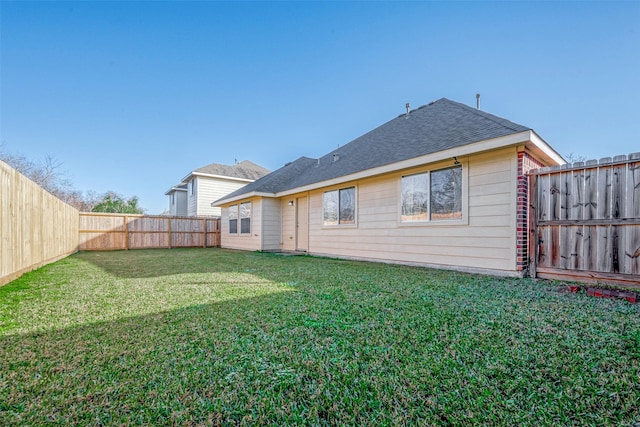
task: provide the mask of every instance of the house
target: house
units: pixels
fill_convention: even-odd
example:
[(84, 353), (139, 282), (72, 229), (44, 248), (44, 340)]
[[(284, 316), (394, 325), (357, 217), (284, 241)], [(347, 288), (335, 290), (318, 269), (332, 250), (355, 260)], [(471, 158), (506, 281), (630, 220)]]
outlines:
[(225, 165), (213, 163), (195, 170), (185, 176), (179, 184), (170, 188), (165, 194), (169, 197), (169, 214), (173, 216), (220, 216), (221, 208), (211, 206), (211, 200), (220, 198), (268, 174), (269, 170), (246, 160), (234, 165)]
[(532, 129), (444, 98), (403, 114), (318, 159), (303, 157), (212, 203), (222, 208), (221, 231), (222, 248), (270, 251), (297, 251), (324, 256), (426, 266), (511, 276), (523, 276), (527, 267), (527, 172), (534, 168), (565, 163), (564, 159)]

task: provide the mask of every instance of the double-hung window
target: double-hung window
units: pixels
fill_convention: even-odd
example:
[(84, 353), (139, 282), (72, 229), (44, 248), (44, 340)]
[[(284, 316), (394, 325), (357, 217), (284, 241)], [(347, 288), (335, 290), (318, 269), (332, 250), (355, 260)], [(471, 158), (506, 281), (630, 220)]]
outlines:
[(251, 202), (240, 203), (240, 234), (251, 234), (251, 215), (252, 207)]
[(229, 234), (237, 234), (238, 232), (238, 205), (231, 205), (228, 209), (229, 232)]
[(251, 220), (252, 206), (251, 202), (244, 202), (242, 203), (229, 206), (228, 211), (229, 230), (229, 234), (240, 234), (242, 235), (251, 234)]
[(323, 202), (323, 223), (325, 226), (338, 225), (355, 225), (355, 202), (355, 186), (343, 189), (328, 191), (324, 193)]
[(457, 220), (462, 219), (462, 166), (454, 167), (403, 176), (401, 184), (401, 222)]

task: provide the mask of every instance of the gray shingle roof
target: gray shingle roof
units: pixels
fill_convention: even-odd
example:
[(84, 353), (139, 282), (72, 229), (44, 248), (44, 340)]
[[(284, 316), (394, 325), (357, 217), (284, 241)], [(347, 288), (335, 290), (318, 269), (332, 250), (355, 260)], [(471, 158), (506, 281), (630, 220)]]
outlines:
[(270, 173), (269, 170), (247, 160), (245, 160), (233, 165), (226, 165), (213, 163), (195, 170), (191, 173), (200, 173), (230, 177), (251, 180), (256, 180)]
[[(318, 159), (301, 158), (244, 187), (216, 202), (253, 192), (275, 193), (323, 181), (433, 153), (532, 129), (527, 127), (448, 99), (444, 98), (399, 116)], [(338, 161), (334, 161), (334, 155), (339, 155)]]

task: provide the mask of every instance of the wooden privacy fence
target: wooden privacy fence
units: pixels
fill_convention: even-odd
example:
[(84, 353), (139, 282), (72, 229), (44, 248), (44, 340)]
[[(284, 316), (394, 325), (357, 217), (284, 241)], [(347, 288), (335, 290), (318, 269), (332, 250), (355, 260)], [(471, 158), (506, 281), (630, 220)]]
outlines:
[(531, 235), (529, 241), (530, 264), (531, 276), (543, 278), (616, 283), (640, 286), (640, 152), (625, 156), (619, 156), (532, 171), (529, 176), (530, 202), (529, 222)]
[(148, 216), (128, 214), (109, 214), (81, 212), (79, 230), (79, 250), (108, 250), (154, 248), (203, 247), (220, 247), (220, 218), (171, 217), (167, 216)]
[(60, 200), (5, 163), (0, 160), (0, 285), (7, 283), (24, 273), (67, 256), (77, 251), (78, 235), (78, 211)]

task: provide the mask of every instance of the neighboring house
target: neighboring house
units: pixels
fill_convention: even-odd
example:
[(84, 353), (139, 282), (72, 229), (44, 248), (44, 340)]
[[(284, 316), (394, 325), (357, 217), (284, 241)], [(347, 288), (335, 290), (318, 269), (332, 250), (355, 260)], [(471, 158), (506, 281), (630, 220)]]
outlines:
[(182, 179), (181, 183), (164, 192), (169, 198), (169, 207), (170, 215), (185, 216), (221, 216), (221, 208), (211, 206), (211, 201), (222, 197), (243, 187), (268, 174), (269, 170), (246, 160), (231, 166), (213, 163), (195, 170)]
[(187, 216), (187, 184), (180, 185), (174, 186), (164, 194), (169, 196), (169, 215), (174, 216)]
[(222, 247), (249, 250), (282, 251), (299, 251), (325, 256), (419, 265), (513, 276), (523, 275), (527, 266), (527, 171), (538, 167), (565, 163), (564, 159), (530, 128), (444, 98), (399, 116), (317, 160), (303, 157), (212, 203), (222, 208)]

